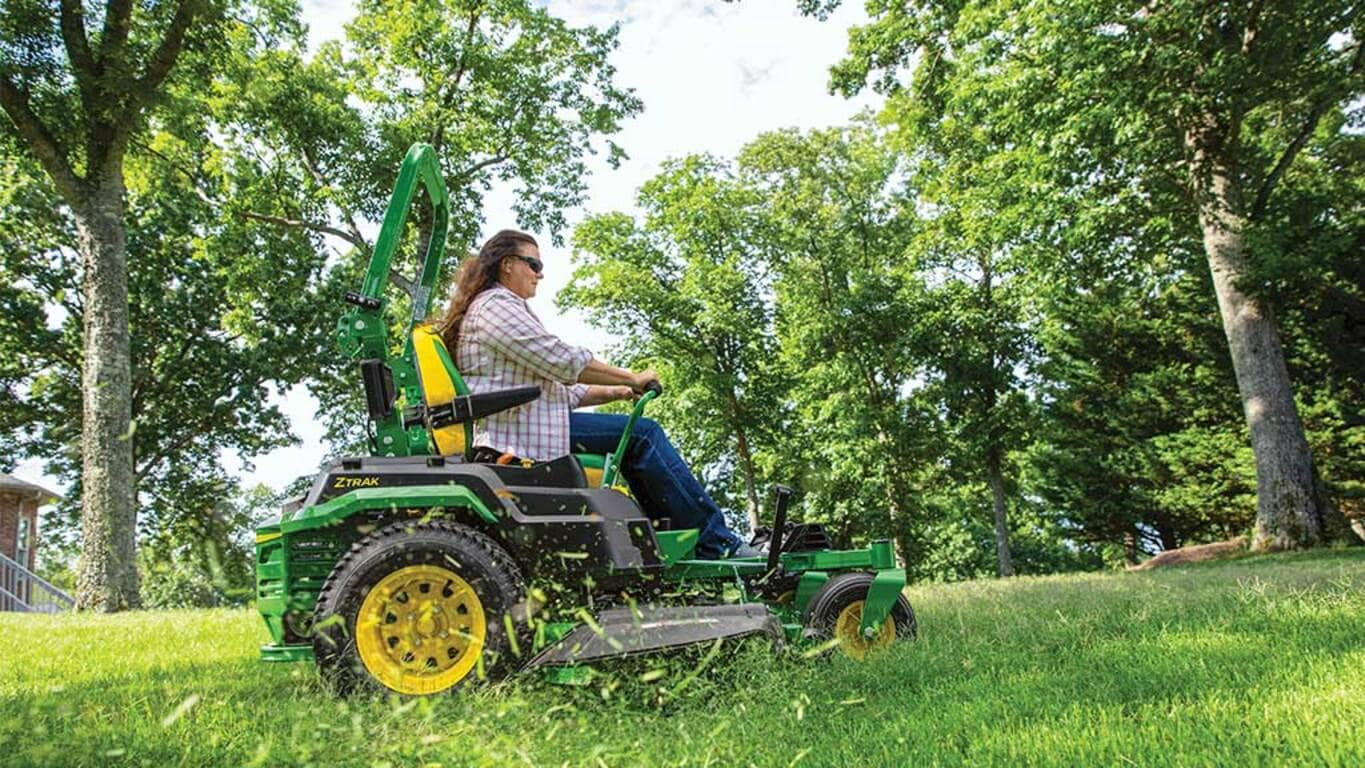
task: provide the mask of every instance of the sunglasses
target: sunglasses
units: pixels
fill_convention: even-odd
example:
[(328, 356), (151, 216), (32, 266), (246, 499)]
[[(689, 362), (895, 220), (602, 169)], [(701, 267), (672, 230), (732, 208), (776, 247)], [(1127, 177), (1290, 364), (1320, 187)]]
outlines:
[(519, 254), (515, 257), (523, 261), (537, 274), (542, 274), (544, 265), (542, 261), (535, 257), (527, 256)]

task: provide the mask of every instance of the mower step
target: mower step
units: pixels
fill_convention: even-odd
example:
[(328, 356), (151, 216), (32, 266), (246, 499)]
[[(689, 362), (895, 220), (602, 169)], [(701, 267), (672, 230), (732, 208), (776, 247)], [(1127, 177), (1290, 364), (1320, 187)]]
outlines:
[(779, 650), (784, 641), (784, 629), (778, 617), (763, 604), (747, 603), (709, 606), (683, 606), (620, 608), (603, 611), (592, 621), (580, 625), (558, 642), (546, 648), (528, 664), (527, 668), (572, 665), (601, 659), (625, 657), (713, 641), (722, 638), (761, 635), (768, 636), (775, 648)]

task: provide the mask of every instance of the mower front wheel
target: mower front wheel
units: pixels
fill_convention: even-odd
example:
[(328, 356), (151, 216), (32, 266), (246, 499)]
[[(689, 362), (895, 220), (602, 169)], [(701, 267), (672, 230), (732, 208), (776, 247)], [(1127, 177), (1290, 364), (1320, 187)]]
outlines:
[(526, 587), (516, 563), (494, 540), (468, 526), (442, 520), (419, 523), (402, 521), (385, 526), (358, 541), (336, 565), (321, 589), (315, 612), (313, 643), (316, 661), (324, 678), (343, 694), (356, 688), (385, 689), (407, 695), (431, 695), (451, 690), (471, 679), (503, 673), (514, 666), (513, 651), (526, 649), (515, 636), (517, 623), (510, 620), (514, 606), (524, 599)]
[(807, 635), (821, 641), (837, 641), (837, 647), (844, 655), (859, 661), (890, 646), (898, 639), (915, 639), (917, 628), (914, 613), (906, 597), (900, 594), (886, 619), (872, 636), (865, 636), (860, 630), (863, 606), (874, 576), (867, 573), (844, 573), (831, 578), (810, 599), (803, 617)]

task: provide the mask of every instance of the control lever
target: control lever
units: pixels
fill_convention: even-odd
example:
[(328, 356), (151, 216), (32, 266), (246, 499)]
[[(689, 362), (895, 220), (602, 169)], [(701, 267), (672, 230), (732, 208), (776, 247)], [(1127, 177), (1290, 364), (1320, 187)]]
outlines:
[(772, 535), (769, 541), (769, 548), (767, 564), (768, 573), (776, 572), (779, 564), (779, 557), (782, 550), (787, 508), (790, 498), (793, 494), (793, 489), (786, 485), (776, 484), (773, 489), (775, 500), (775, 509)]

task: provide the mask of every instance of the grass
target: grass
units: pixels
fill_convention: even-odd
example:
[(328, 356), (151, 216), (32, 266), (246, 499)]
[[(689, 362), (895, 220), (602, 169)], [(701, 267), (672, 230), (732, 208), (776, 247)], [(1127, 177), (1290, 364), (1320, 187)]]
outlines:
[(49, 617), (0, 614), (0, 764), (69, 766), (172, 765), (751, 765), (1322, 765), (1365, 766), (1365, 549), (1254, 557), (1137, 574), (1086, 574), (911, 588), (922, 636), (867, 663), (774, 657), (753, 644), (720, 652), (698, 676), (703, 654), (618, 665), (587, 688), (556, 688), (529, 676), (448, 699), (331, 699), (309, 665), (262, 665), (255, 656), (265, 631), (248, 611), (195, 611)]

